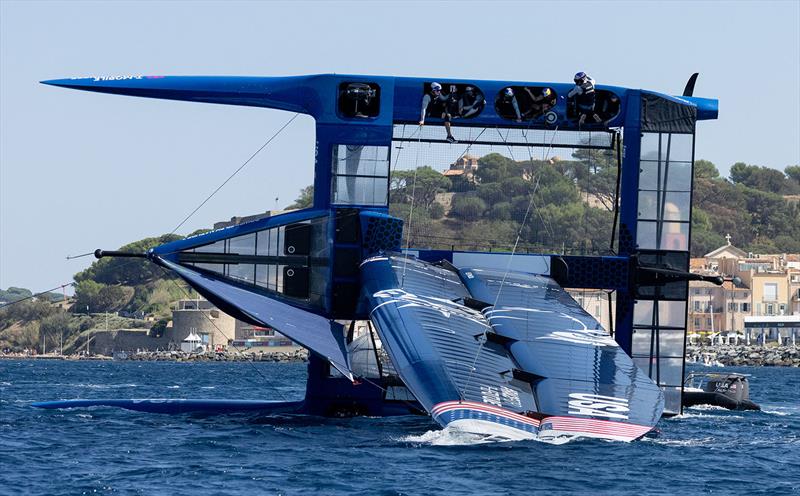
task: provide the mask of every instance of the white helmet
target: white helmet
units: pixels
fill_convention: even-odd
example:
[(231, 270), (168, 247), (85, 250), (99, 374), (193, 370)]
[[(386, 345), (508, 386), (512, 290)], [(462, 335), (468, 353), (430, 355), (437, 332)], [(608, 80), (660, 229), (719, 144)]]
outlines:
[(438, 82), (432, 82), (431, 85), (431, 91), (441, 91), (442, 87)]

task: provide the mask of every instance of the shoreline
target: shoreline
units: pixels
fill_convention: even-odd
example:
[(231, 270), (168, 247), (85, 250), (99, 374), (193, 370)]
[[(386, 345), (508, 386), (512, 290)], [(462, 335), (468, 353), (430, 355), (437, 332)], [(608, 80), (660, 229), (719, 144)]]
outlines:
[[(308, 351), (302, 347), (295, 350), (268, 352), (236, 352), (232, 351), (193, 353), (178, 351), (147, 351), (129, 354), (124, 358), (101, 355), (36, 355), (14, 354), (0, 354), (0, 360), (27, 360), (110, 361), (153, 361), (198, 362), (218, 361), (233, 362), (257, 361), (264, 362), (308, 362)], [(800, 367), (800, 347), (791, 345), (766, 347), (758, 345), (720, 345), (715, 346), (688, 346), (686, 350), (686, 362), (711, 366)]]
[(216, 352), (191, 353), (179, 351), (147, 351), (129, 354), (124, 358), (102, 355), (36, 355), (14, 354), (0, 354), (0, 360), (54, 360), (77, 361), (161, 361), (184, 362), (207, 362), (211, 361), (240, 362), (251, 362), (255, 361), (270, 362), (308, 362), (308, 352), (303, 347), (293, 351), (257, 352), (236, 352), (230, 351)]

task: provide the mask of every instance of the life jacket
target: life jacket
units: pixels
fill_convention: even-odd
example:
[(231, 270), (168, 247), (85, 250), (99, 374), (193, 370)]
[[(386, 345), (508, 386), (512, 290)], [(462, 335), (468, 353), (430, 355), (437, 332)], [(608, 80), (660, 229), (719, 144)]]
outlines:
[(576, 102), (579, 108), (586, 110), (593, 110), (595, 103), (595, 96), (596, 98), (594, 83), (592, 79), (587, 77), (579, 86), (582, 91), (576, 97)]
[(426, 111), (426, 115), (437, 117), (441, 117), (441, 114), (445, 112), (445, 104), (447, 101), (447, 99), (441, 97), (441, 93), (438, 97), (430, 93), (430, 101), (427, 106)]

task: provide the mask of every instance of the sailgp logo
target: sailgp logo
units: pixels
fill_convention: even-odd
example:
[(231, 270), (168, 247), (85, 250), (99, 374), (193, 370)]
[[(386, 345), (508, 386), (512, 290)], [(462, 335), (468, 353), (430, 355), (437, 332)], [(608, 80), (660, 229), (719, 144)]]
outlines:
[(120, 75), (116, 76), (93, 76), (93, 80), (96, 82), (103, 81), (108, 81), (129, 80), (140, 79), (144, 78), (140, 75)]
[(584, 415), (588, 416), (613, 418), (627, 420), (629, 411), (627, 399), (586, 393), (570, 393), (569, 414)]

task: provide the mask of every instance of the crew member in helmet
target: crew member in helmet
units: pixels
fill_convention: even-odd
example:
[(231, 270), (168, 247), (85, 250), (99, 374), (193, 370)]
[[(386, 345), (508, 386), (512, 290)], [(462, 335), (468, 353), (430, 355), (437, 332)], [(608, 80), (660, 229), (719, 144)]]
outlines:
[(452, 135), (450, 122), (452, 117), (448, 110), (449, 96), (442, 95), (442, 86), (437, 82), (432, 82), (430, 86), (430, 92), (425, 94), (422, 100), (421, 111), (419, 125), (424, 127), (425, 121), (425, 117), (429, 116), (443, 119), (447, 135), (447, 141), (454, 144), (456, 140)]
[(472, 86), (466, 86), (466, 87), (459, 101), (459, 115), (463, 118), (470, 118), (480, 113), (484, 105), (484, 98), (483, 94)]
[(526, 87), (524, 89), (528, 95), (531, 101), (531, 108), (522, 116), (529, 120), (540, 116), (555, 106), (556, 102), (556, 96), (552, 89), (548, 87), (536, 91), (536, 95), (530, 88)]
[(502, 90), (502, 91), (497, 103), (498, 109), (500, 114), (506, 116), (513, 116), (514, 122), (522, 122), (522, 117), (520, 110), (519, 105), (513, 90), (510, 86)]
[(587, 116), (592, 116), (596, 122), (601, 122), (602, 119), (595, 112), (595, 81), (583, 72), (578, 72), (574, 77), (575, 86), (567, 95), (568, 98), (574, 98), (576, 110), (579, 116), (579, 125), (584, 124)]

